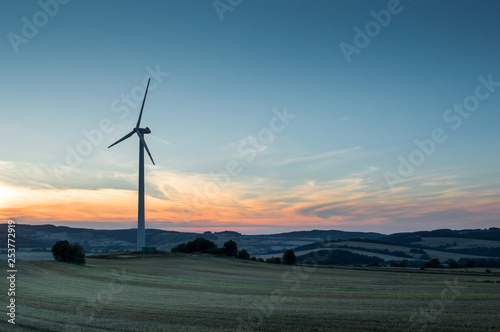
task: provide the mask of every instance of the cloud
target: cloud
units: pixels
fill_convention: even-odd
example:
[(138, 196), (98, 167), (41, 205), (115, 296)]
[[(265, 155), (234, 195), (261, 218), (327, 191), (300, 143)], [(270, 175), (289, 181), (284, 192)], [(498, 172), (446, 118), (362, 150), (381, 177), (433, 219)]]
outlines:
[[(296, 229), (329, 228), (377, 230), (431, 229), (441, 225), (469, 225), (498, 224), (500, 212), (498, 201), (500, 189), (462, 183), (459, 178), (438, 172), (421, 173), (406, 181), (400, 192), (394, 193), (386, 189), (384, 179), (375, 178), (378, 167), (370, 166), (335, 179), (311, 179), (311, 173), (291, 179), (278, 179), (273, 176), (256, 176), (249, 172), (231, 176), (215, 176), (211, 174), (174, 170), (159, 166), (148, 168), (146, 179), (146, 220), (169, 228), (218, 229), (227, 228), (260, 230), (292, 227)], [(137, 219), (137, 172), (134, 165), (117, 170), (96, 170), (85, 168), (75, 168), (64, 184), (43, 182), (49, 177), (44, 165), (24, 163), (0, 162), (0, 217), (4, 219), (21, 217), (31, 221), (40, 222), (64, 221), (120, 222), (130, 223)], [(289, 162), (310, 162), (327, 159), (344, 152), (332, 151), (323, 154), (301, 156)]]
[(311, 155), (300, 155), (287, 158), (280, 161), (274, 162), (274, 166), (279, 166), (296, 163), (305, 163), (316, 162), (329, 159), (339, 155), (345, 154), (359, 150), (362, 147), (357, 146), (351, 148), (339, 150), (335, 150), (317, 154)]

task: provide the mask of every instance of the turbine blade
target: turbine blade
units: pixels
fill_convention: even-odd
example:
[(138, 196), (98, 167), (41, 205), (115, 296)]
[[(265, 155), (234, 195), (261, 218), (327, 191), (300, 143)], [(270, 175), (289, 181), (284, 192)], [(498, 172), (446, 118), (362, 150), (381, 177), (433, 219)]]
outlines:
[(151, 78), (149, 78), (147, 86), (145, 93), (145, 94), (141, 108), (140, 113), (136, 126), (137, 130), (139, 128), (142, 116), (144, 106), (148, 90), (150, 81)]
[(132, 136), (135, 131), (134, 130), (132, 131), (128, 134), (123, 137), (114, 143), (107, 147), (109, 148), (115, 145)]
[(155, 164), (155, 163), (153, 159), (146, 143), (144, 139), (142, 134), (137, 131), (137, 133), (140, 139), (148, 154), (153, 164), (154, 166)]

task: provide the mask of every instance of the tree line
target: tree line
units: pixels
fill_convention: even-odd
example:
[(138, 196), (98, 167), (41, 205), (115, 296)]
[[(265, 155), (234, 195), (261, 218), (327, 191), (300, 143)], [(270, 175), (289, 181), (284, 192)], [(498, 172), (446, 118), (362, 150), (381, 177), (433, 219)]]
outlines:
[[(244, 249), (238, 250), (238, 246), (236, 242), (232, 240), (226, 241), (220, 249), (214, 242), (201, 237), (186, 243), (182, 243), (171, 249), (171, 252), (188, 253), (202, 253), (232, 257), (247, 260), (251, 260), (264, 262), (265, 261), (261, 258), (251, 257), (247, 250)], [(293, 250), (287, 250), (282, 257), (274, 257), (268, 258), (265, 262), (279, 264), (287, 264), (291, 265), (296, 263), (296, 258)]]

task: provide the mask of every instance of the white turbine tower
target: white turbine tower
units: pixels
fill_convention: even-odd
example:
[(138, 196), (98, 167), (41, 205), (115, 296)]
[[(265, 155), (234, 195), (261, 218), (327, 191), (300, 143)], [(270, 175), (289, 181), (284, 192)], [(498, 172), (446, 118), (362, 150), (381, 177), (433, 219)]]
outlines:
[(145, 192), (144, 179), (144, 150), (145, 148), (153, 164), (155, 164), (144, 138), (145, 133), (150, 135), (151, 131), (148, 127), (144, 128), (140, 128), (140, 124), (144, 106), (149, 86), (150, 80), (149, 78), (138, 120), (135, 128), (129, 133), (108, 147), (109, 148), (121, 142), (130, 137), (135, 133), (137, 134), (140, 140), (139, 151), (139, 178), (138, 182), (139, 184), (138, 207), (138, 216), (137, 239), (137, 251), (141, 251), (144, 246), (145, 248), (145, 211), (144, 196)]

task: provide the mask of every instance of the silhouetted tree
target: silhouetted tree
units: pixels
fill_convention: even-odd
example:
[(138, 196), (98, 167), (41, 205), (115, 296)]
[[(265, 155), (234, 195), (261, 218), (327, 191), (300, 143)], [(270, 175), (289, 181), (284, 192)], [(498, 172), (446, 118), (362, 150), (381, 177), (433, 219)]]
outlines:
[(175, 247), (171, 249), (171, 252), (176, 252), (187, 253), (187, 245), (186, 243), (182, 243), (180, 244)]
[(277, 264), (281, 264), (281, 257), (269, 257), (271, 258), (267, 258), (266, 261), (268, 263)]
[(188, 242), (186, 246), (187, 246), (187, 252), (190, 253), (197, 252), (201, 252), (205, 253), (206, 252), (211, 248), (215, 248), (217, 247), (215, 243), (209, 240), (200, 237), (193, 241)]
[(237, 243), (231, 240), (228, 241), (223, 244), (223, 250), (225, 255), (230, 256), (237, 256), (238, 251), (237, 244)]
[(293, 250), (290, 249), (286, 251), (285, 252), (282, 257), (282, 262), (283, 264), (292, 265), (296, 263), (296, 258), (295, 254)]
[(442, 264), (441, 263), (438, 258), (434, 258), (424, 264), (424, 267), (427, 268), (440, 268)]
[(70, 243), (66, 240), (56, 242), (52, 248), (51, 251), (54, 257), (58, 261), (72, 263), (81, 264), (85, 264), (85, 254), (82, 246), (78, 242)]
[(250, 258), (250, 254), (244, 249), (243, 249), (239, 251), (237, 257), (241, 259), (244, 259), (249, 260)]

